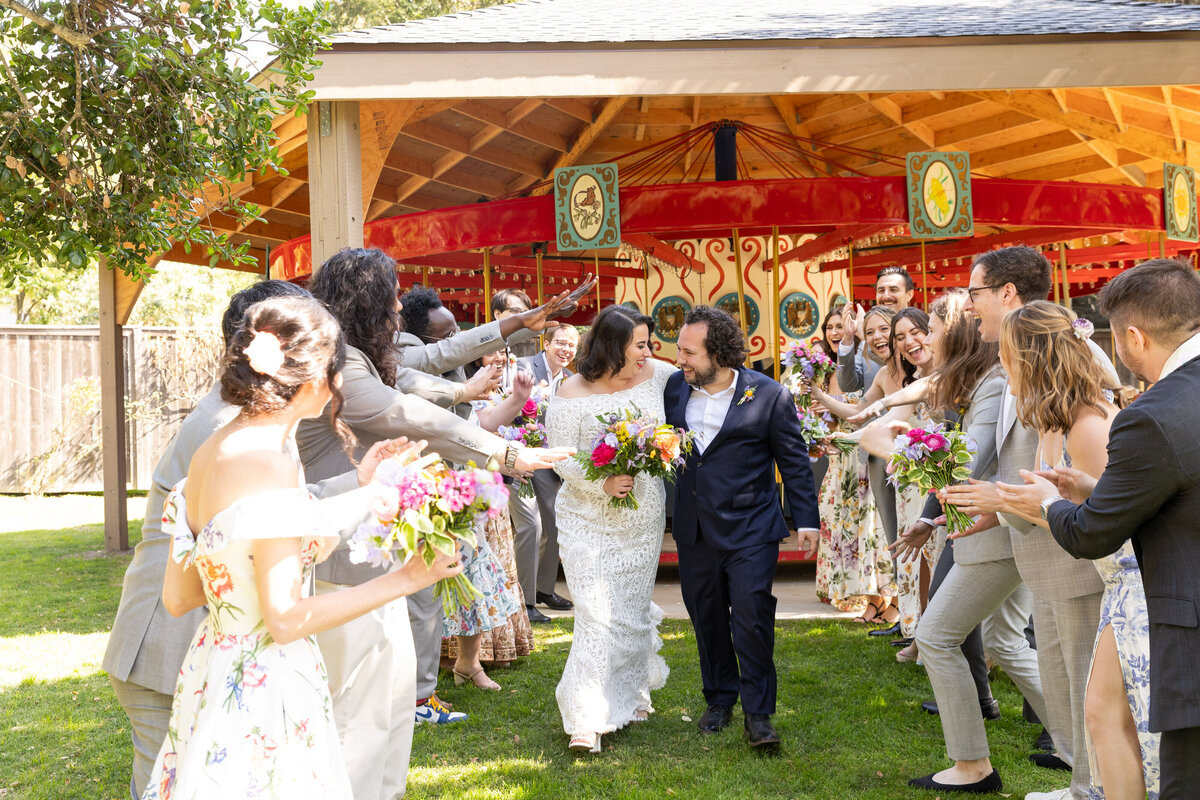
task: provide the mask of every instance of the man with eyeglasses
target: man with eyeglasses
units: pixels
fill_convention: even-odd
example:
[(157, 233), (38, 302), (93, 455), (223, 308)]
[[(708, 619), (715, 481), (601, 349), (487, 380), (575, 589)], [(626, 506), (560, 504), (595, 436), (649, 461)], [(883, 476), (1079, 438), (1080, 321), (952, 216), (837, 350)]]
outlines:
[[(556, 610), (567, 610), (573, 608), (572, 602), (556, 593), (559, 556), (555, 503), (562, 481), (553, 470), (541, 470), (545, 475), (534, 474), (531, 479), (538, 510), (538, 531), (534, 531), (529, 519), (514, 519), (517, 568), (531, 623), (549, 622), (549, 618), (536, 609), (535, 603)], [(572, 325), (564, 323), (547, 329), (545, 349), (541, 352), (518, 360), (518, 368), (532, 374), (536, 386), (542, 386), (547, 398), (554, 396), (562, 382), (575, 373), (568, 366), (574, 361), (579, 343), (579, 331)]]
[[(526, 313), (533, 307), (531, 299), (523, 290), (515, 288), (498, 290), (493, 296), (490, 303), (493, 319), (498, 321)], [(540, 343), (532, 339), (526, 339), (513, 342), (509, 342), (509, 353), (518, 358), (536, 355), (540, 350)]]

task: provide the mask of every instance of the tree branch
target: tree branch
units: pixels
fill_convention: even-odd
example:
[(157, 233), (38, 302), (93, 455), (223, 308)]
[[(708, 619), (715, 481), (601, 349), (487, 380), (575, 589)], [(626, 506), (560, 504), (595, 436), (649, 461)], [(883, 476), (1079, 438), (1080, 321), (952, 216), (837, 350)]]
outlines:
[(25, 5), (14, 0), (0, 0), (0, 7), (7, 8), (62, 39), (72, 47), (81, 48), (85, 47), (91, 43), (92, 37), (70, 29), (59, 24), (43, 16)]
[(0, 67), (3, 71), (6, 79), (14, 89), (24, 109), (31, 114), (36, 113), (34, 108), (22, 90), (8, 62), (7, 56), (4, 50), (0, 48)]

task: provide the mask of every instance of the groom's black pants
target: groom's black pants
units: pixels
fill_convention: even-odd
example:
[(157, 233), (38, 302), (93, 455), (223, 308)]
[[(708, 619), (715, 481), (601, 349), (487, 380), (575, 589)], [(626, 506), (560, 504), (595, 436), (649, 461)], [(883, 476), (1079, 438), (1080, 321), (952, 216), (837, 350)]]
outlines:
[(709, 704), (733, 706), (740, 695), (744, 713), (774, 714), (777, 682), (773, 658), (776, 600), (771, 591), (778, 560), (779, 542), (731, 550), (719, 550), (709, 546), (699, 530), (696, 543), (678, 545), (681, 592), (696, 634), (705, 700)]

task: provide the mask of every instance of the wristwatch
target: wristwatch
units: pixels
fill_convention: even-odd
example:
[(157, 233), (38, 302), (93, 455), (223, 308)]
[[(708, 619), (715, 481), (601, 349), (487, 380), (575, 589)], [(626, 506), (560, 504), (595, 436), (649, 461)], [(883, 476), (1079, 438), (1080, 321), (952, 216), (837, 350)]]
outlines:
[(514, 444), (507, 444), (505, 455), (505, 467), (510, 474), (515, 474), (516, 470), (516, 464), (519, 453), (518, 447)]
[(1064, 498), (1057, 494), (1046, 498), (1040, 504), (1041, 515), (1043, 519), (1048, 521), (1048, 515), (1050, 507), (1057, 502), (1064, 499)]

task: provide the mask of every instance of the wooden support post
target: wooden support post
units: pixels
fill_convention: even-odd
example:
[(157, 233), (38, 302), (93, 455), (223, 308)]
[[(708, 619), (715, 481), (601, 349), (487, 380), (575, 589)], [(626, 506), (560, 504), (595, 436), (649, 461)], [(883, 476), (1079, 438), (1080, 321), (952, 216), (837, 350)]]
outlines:
[(105, 549), (109, 552), (128, 550), (127, 484), (128, 472), (126, 437), (125, 381), (123, 327), (124, 319), (119, 316), (117, 271), (108, 267), (106, 259), (101, 256), (98, 269), (100, 317), (99, 322), (102, 436), (102, 455), (104, 495), (104, 527)]
[(644, 264), (643, 285), (643, 300), (644, 306), (641, 312), (649, 317), (650, 314), (649, 276), (650, 268), (648, 263)]
[[(749, 344), (748, 318), (747, 307), (745, 302), (744, 279), (742, 271), (739, 230), (735, 228), (733, 232), (733, 245), (735, 260), (735, 266), (737, 278), (738, 306), (739, 311), (738, 318), (744, 336)], [(750, 355), (747, 349), (746, 366), (750, 366)]]
[(314, 275), (327, 259), (345, 247), (359, 248), (363, 246), (363, 216), (361, 148), (359, 125), (359, 105), (357, 101), (318, 101), (310, 105), (308, 116), (309, 193), (312, 270)]
[(1158, 242), (1159, 246), (1159, 258), (1166, 258), (1166, 232), (1159, 232)]
[[(539, 248), (536, 254), (537, 302), (538, 307), (544, 305), (543, 268), (543, 254)], [(544, 332), (538, 336), (539, 349), (544, 349), (546, 344), (545, 336)]]
[[(428, 288), (429, 286), (429, 266), (422, 266), (422, 286)], [(489, 300), (490, 303), (490, 297)]]
[[(1061, 304), (1061, 295), (1060, 284), (1058, 280), (1054, 279), (1052, 267), (1052, 278), (1053, 300), (1054, 304)], [(1064, 243), (1059, 243), (1058, 246), (1062, 247)]]
[(596, 308), (598, 314), (601, 307), (601, 283), (600, 279), (601, 275), (600, 266), (598, 258), (598, 251), (593, 250), (594, 264), (594, 273), (596, 281), (595, 287), (596, 293)]
[(923, 238), (920, 245), (921, 249), (922, 275), (922, 285), (924, 310), (928, 313), (930, 304), (929, 300), (927, 276), (928, 264), (926, 260), (925, 240)]
[(1058, 247), (1059, 251), (1061, 272), (1062, 288), (1062, 294), (1061, 294), (1063, 305), (1068, 309), (1072, 309), (1069, 280), (1067, 256), (1066, 247), (1064, 243), (1059, 243)]
[(491, 306), (492, 293), (491, 288), (491, 281), (490, 248), (485, 248), (483, 252), (484, 261), (483, 266), (483, 302), (485, 313), (485, 322), (489, 323), (493, 320)]
[(779, 233), (778, 227), (774, 226), (772, 230), (773, 264), (772, 271), (772, 308), (771, 313), (774, 368), (774, 379), (779, 382), (781, 375), (781, 366), (780, 339), (781, 333), (780, 312), (780, 256)]
[(849, 293), (848, 303), (854, 308), (856, 301), (855, 295), (854, 274), (854, 256), (853, 241), (849, 243), (848, 258), (848, 273), (849, 285), (848, 289)]

